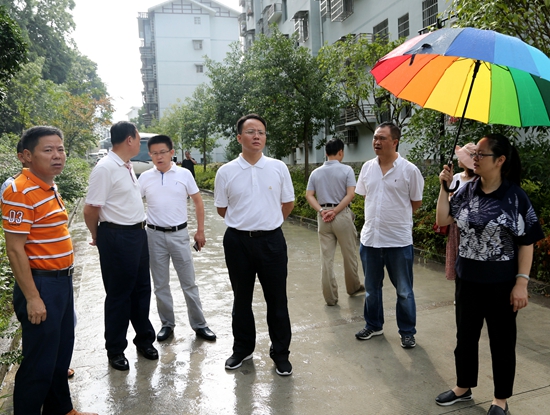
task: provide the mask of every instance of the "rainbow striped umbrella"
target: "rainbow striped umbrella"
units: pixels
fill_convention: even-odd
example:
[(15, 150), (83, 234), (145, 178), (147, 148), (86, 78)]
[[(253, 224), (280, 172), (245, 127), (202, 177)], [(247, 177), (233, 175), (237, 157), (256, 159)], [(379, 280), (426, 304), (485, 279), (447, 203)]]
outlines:
[[(461, 119), (454, 144), (451, 149), (455, 148), (464, 117), (490, 124), (502, 124), (520, 127), (533, 126), (550, 126), (550, 59), (542, 52), (517, 38), (491, 31), (471, 28), (446, 28), (412, 38), (379, 60), (371, 71), (378, 84), (399, 98), (413, 102), (425, 108), (437, 110)], [(451, 152), (449, 163), (453, 160)]]

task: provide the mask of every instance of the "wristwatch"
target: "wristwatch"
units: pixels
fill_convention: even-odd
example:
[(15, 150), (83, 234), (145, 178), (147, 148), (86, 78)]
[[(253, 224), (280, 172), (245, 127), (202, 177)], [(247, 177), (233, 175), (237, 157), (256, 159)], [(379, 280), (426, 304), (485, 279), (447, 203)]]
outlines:
[(317, 212), (322, 213), (320, 212), (324, 211), (324, 208), (321, 207), (319, 211)]

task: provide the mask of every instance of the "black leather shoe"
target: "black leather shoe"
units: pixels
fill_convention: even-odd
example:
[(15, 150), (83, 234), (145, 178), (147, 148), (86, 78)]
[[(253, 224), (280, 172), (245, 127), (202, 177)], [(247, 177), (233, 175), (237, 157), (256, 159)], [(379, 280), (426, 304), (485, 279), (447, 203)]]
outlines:
[(216, 335), (207, 327), (203, 327), (205, 328), (200, 328), (194, 331), (196, 331), (197, 336), (209, 341), (215, 341), (216, 339)]
[(168, 326), (165, 326), (161, 328), (157, 335), (157, 339), (159, 342), (167, 339), (173, 335), (173, 328)]
[(506, 415), (508, 412), (508, 405), (507, 402), (504, 411), (500, 406), (496, 405), (491, 405), (487, 414), (488, 415)]
[(437, 396), (435, 400), (438, 405), (443, 406), (448, 406), (452, 405), (457, 402), (462, 401), (467, 401), (472, 399), (473, 397), (470, 387), (465, 393), (460, 396), (456, 396), (456, 394), (451, 390), (444, 392)]
[(120, 355), (116, 355), (110, 356), (108, 357), (109, 363), (110, 364), (112, 368), (117, 369), (115, 370), (125, 371), (129, 370), (129, 364), (127, 359), (126, 359), (124, 354), (118, 354)]
[(150, 347), (143, 348), (137, 347), (137, 352), (141, 354), (144, 357), (150, 360), (157, 360), (159, 356), (158, 355), (158, 351), (152, 346), (148, 346)]

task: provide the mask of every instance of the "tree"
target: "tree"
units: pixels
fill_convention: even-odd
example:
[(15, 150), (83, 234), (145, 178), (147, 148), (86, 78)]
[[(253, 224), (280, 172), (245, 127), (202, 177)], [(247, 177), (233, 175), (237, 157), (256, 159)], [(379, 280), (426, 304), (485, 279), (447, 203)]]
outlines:
[(187, 98), (185, 102), (176, 104), (166, 111), (156, 127), (159, 133), (165, 134), (171, 137), (178, 144), (183, 148), (193, 148), (200, 149), (203, 155), (203, 167), (206, 172), (207, 156), (215, 148), (217, 141), (218, 129), (216, 125), (213, 121), (215, 108), (211, 89), (206, 84), (201, 84), (195, 90), (191, 98)]
[(234, 159), (240, 152), (240, 146), (235, 138), (236, 134), (236, 123), (239, 118), (247, 113), (249, 109), (246, 104), (247, 101), (245, 97), (249, 92), (251, 88), (250, 83), (246, 76), (247, 70), (245, 63), (245, 54), (240, 44), (238, 42), (231, 44), (231, 48), (222, 62), (216, 62), (206, 57), (205, 64), (207, 71), (207, 75), (210, 80), (211, 92), (214, 105), (213, 110), (213, 121), (219, 133), (230, 139), (226, 152), (227, 159)]
[(29, 46), (29, 57), (33, 60), (40, 57), (44, 58), (44, 63), (42, 69), (44, 78), (53, 81), (58, 84), (64, 83), (72, 63), (72, 45), (67, 44), (67, 40), (75, 25), (71, 12), (75, 5), (74, 0), (0, 0), (0, 4), (8, 9), (11, 16), (23, 30), (23, 35)]
[(274, 28), (270, 37), (261, 35), (245, 56), (247, 63), (247, 77), (250, 81), (251, 87), (246, 97), (246, 102), (255, 111), (264, 115), (268, 122), (268, 149), (277, 159), (287, 155), (297, 147), (303, 147), (304, 153), (305, 177), (308, 178), (309, 148), (314, 136), (327, 124), (332, 127), (339, 114), (339, 102), (336, 89), (327, 82), (327, 74), (320, 66), (316, 57), (312, 56), (307, 48), (295, 46), (297, 42), (297, 34), (289, 38)]
[(8, 15), (4, 6), (0, 7), (0, 102), (5, 98), (5, 82), (11, 79), (27, 61), (27, 46), (24, 41), (22, 31), (15, 21)]
[(66, 90), (55, 103), (55, 114), (50, 121), (54, 125), (61, 129), (64, 134), (64, 143), (67, 155), (69, 156), (74, 153), (82, 156), (91, 147), (97, 144), (98, 138), (96, 131), (96, 127), (109, 125), (113, 109), (110, 100), (107, 98), (96, 99), (87, 94), (78, 95), (74, 95)]
[[(381, 121), (388, 118), (401, 128), (406, 118), (401, 116), (404, 109), (409, 113), (412, 105), (408, 102), (397, 99), (385, 90), (377, 86), (374, 77), (370, 74), (370, 70), (378, 60), (402, 43), (404, 39), (388, 42), (381, 39), (374, 39), (364, 34), (359, 36), (349, 35), (343, 39), (331, 45), (327, 44), (320, 49), (318, 57), (320, 67), (327, 72), (327, 80), (332, 87), (337, 89), (341, 107), (354, 112), (361, 123), (372, 132)], [(377, 122), (372, 124), (368, 118), (371, 113), (375, 115)]]
[(517, 37), (529, 44), (541, 50), (550, 56), (550, 0), (488, 0), (484, 1), (474, 0), (453, 0), (452, 8), (457, 15), (457, 24), (461, 27), (471, 26), (481, 29), (488, 29), (497, 31), (501, 33)]

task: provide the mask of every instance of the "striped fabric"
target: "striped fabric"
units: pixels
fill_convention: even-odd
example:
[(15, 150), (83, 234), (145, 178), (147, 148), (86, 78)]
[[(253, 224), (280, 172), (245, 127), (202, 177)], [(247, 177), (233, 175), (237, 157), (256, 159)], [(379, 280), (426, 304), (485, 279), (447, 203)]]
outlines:
[(30, 267), (34, 269), (56, 270), (70, 267), (74, 260), (73, 247), (68, 228), (68, 215), (60, 196), (57, 192), (55, 187), (48, 185), (33, 174), (27, 169), (23, 169), (22, 174), (15, 179), (2, 195), (2, 215), (4, 231), (10, 233), (27, 234), (25, 250), (29, 258)]

